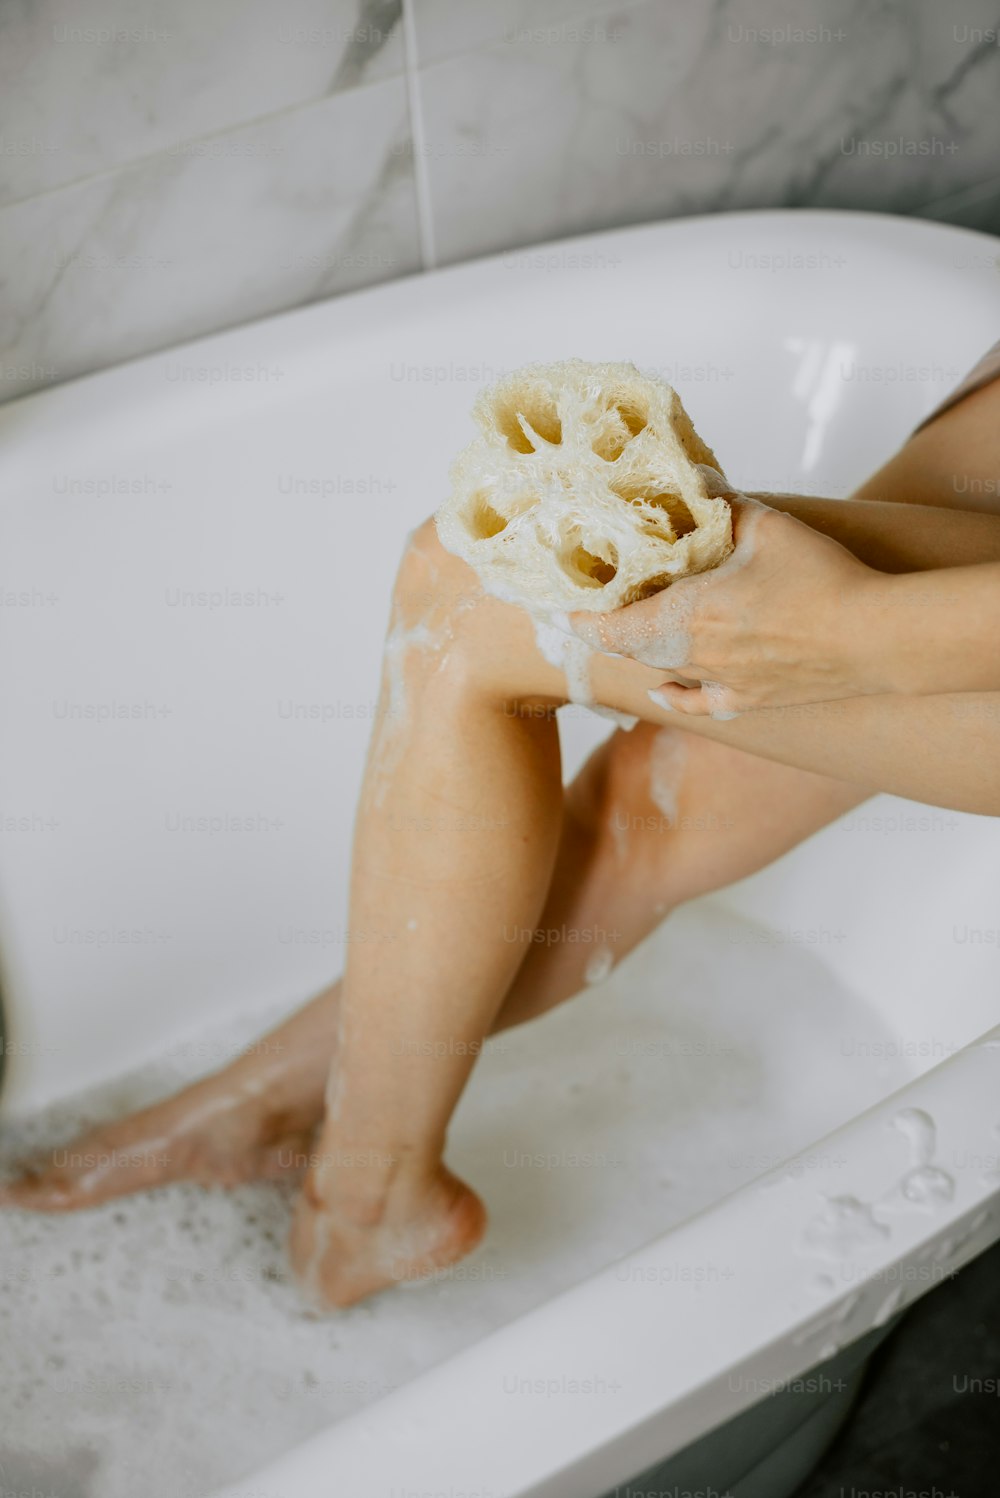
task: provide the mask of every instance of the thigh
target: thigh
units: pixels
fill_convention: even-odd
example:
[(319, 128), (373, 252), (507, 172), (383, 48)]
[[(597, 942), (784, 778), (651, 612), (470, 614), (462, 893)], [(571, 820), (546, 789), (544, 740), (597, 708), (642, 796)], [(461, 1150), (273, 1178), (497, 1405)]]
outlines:
[(659, 911), (729, 884), (763, 867), (865, 798), (866, 791), (839, 779), (771, 761), (726, 744), (692, 736), (676, 726), (641, 723), (632, 731), (617, 730), (591, 757), (567, 791), (567, 812), (589, 831), (609, 888), (626, 874), (630, 884), (644, 883), (653, 891)]
[(908, 439), (898, 451), (854, 493), (854, 498), (929, 505), (937, 507), (1000, 513), (1000, 379), (967, 396)]
[(552, 882), (538, 928), (497, 1020), (499, 1030), (537, 1017), (604, 976), (681, 903), (739, 880), (774, 860), (863, 799), (865, 793), (841, 781), (775, 763), (670, 727), (640, 724), (632, 731), (617, 730), (595, 750), (566, 791), (563, 830)]

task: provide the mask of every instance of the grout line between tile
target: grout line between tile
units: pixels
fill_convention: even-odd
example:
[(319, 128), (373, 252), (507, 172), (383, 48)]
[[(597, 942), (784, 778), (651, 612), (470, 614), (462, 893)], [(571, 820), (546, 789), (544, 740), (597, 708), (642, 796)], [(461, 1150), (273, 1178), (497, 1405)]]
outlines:
[(402, 0), (405, 76), (409, 105), (415, 194), (416, 198), (420, 252), (424, 271), (436, 268), (436, 253), (428, 161), (426, 150), (421, 88), (419, 72), (414, 0)]
[[(552, 29), (574, 21), (586, 26), (618, 14), (658, 4), (661, 0), (593, 0), (592, 5), (576, 3), (572, 0), (567, 0), (567, 8), (539, 23), (534, 27), (527, 23), (523, 29), (527, 31)], [(508, 39), (505, 31), (474, 43), (460, 46), (456, 49), (427, 59), (422, 65), (425, 70), (456, 61), (479, 52), (504, 45)]]

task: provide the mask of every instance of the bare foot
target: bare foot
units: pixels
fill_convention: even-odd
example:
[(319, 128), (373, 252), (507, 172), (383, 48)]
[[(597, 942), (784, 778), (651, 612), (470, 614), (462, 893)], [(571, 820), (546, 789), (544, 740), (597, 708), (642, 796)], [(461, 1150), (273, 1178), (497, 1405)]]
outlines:
[(240, 1058), (222, 1071), (145, 1110), (93, 1130), (28, 1167), (21, 1176), (0, 1188), (0, 1205), (52, 1212), (92, 1207), (121, 1196), (186, 1180), (210, 1186), (230, 1187), (253, 1180), (301, 1174), (323, 1112), (324, 1083), (334, 1054), (333, 1027), (337, 989), (335, 985), (294, 1015), (271, 1036), (269, 1045)]
[(391, 1195), (379, 1210), (362, 1214), (330, 1211), (317, 1196), (310, 1177), (296, 1204), (289, 1244), (291, 1262), (302, 1289), (313, 1302), (324, 1309), (347, 1307), (379, 1291), (426, 1278), (457, 1263), (474, 1249), (485, 1234), (487, 1215), (483, 1203), (469, 1187), (443, 1167), (416, 1199), (411, 1194), (404, 1209), (395, 1206)]
[(184, 1180), (225, 1187), (302, 1170), (318, 1116), (309, 1127), (300, 1127), (291, 1115), (273, 1112), (261, 1097), (216, 1089), (202, 1084), (137, 1114), (94, 1129), (25, 1169), (22, 1175), (0, 1188), (0, 1205), (52, 1212), (93, 1207), (114, 1198)]

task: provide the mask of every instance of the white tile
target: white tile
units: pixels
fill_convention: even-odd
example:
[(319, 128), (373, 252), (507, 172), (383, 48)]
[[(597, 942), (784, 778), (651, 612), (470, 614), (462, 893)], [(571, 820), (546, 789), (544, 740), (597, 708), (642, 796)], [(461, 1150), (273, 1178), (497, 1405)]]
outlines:
[(404, 81), (387, 80), (204, 142), (165, 153), (137, 166), (0, 210), (0, 262), (10, 268), (0, 291), (0, 387), (6, 396), (284, 308), (418, 268), (417, 235)]
[(313, 100), (352, 85), (398, 74), (403, 64), (399, 0), (288, 0), (164, 0), (138, 8), (128, 0), (93, 0), (81, 9), (64, 0), (33, 0), (31, 5), (0, 8), (0, 203), (14, 201), (160, 151), (165, 147)]
[(455, 0), (410, 0), (413, 6), (419, 61), (421, 65), (457, 55), (496, 41), (527, 43), (546, 40), (554, 30), (567, 32), (588, 25), (588, 17), (579, 15), (580, 7), (569, 0), (476, 0), (472, 3), (459, 3)]
[[(873, 15), (863, 0), (781, 0), (762, 12), (748, 2), (694, 9), (676, 0), (651, 0), (618, 12), (603, 12), (590, 36), (554, 30), (546, 40), (500, 42), (423, 69), (419, 74), (436, 247), (442, 263), (595, 228), (664, 216), (766, 205), (827, 205), (914, 211), (920, 203), (988, 177), (996, 163), (996, 115), (989, 103), (1000, 82), (1000, 48), (961, 40), (963, 29), (930, 0)], [(988, 25), (984, 0), (969, 0), (962, 13)]]

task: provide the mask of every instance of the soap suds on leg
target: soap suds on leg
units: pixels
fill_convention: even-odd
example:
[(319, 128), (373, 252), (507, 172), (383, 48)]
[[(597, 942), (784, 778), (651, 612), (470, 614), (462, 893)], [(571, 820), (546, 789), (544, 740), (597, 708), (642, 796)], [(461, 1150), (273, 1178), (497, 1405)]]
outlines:
[(599, 946), (590, 956), (585, 967), (584, 980), (588, 986), (602, 982), (610, 976), (614, 966), (614, 959), (611, 950), (606, 946)]
[(590, 678), (590, 658), (594, 653), (589, 646), (571, 631), (568, 616), (564, 613), (554, 613), (548, 619), (532, 614), (537, 648), (548, 664), (561, 671), (565, 677), (567, 697), (572, 704), (586, 707), (599, 716), (607, 718), (626, 730), (632, 730), (640, 720), (636, 717), (596, 703), (593, 697)]
[(678, 819), (678, 796), (687, 759), (687, 747), (681, 733), (668, 727), (658, 729), (650, 749), (649, 762), (649, 793), (652, 800), (671, 826), (676, 826)]

